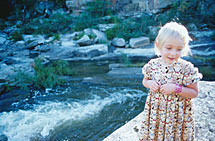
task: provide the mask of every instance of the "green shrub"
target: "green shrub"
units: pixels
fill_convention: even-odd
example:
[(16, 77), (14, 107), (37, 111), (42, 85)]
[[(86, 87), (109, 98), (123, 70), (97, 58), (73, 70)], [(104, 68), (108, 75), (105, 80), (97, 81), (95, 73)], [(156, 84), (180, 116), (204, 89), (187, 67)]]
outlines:
[(68, 62), (60, 60), (52, 63), (50, 65), (46, 66), (45, 67), (42, 63), (42, 60), (40, 58), (36, 58), (38, 59), (35, 59), (35, 68), (34, 66), (35, 72), (35, 85), (39, 88), (52, 88), (58, 85), (60, 85), (64, 83), (65, 81), (59, 78), (59, 76), (64, 75), (74, 75), (74, 73), (69, 66)]
[(201, 66), (199, 68), (199, 72), (203, 74), (203, 79), (206, 80), (212, 80), (213, 82), (214, 79), (215, 73), (214, 69), (215, 71), (215, 67), (209, 66), (205, 67)]
[(13, 40), (14, 41), (18, 41), (23, 40), (23, 39), (22, 35), (20, 31), (15, 31), (10, 35), (9, 39)]
[(111, 15), (110, 18), (103, 18), (101, 19), (101, 23), (105, 24), (112, 23), (117, 24), (121, 22), (121, 19), (116, 15)]
[(70, 67), (68, 63), (68, 62), (60, 60), (58, 61), (53, 62), (48, 65), (44, 65), (42, 62), (42, 59), (38, 58), (37, 57), (34, 61), (34, 69), (35, 73), (33, 76), (23, 71), (18, 70), (15, 76), (12, 84), (14, 84), (14, 86), (16, 86), (20, 87), (24, 89), (27, 89), (29, 85), (32, 85), (40, 89), (43, 88), (52, 88), (58, 85), (64, 84), (65, 80), (59, 78), (59, 76), (68, 75), (66, 76), (70, 75), (70, 76), (74, 75), (74, 73)]
[(67, 61), (59, 60), (58, 61), (54, 61), (56, 62), (51, 63), (50, 67), (54, 68), (55, 71), (54, 72), (58, 75), (62, 76), (63, 75), (67, 75), (71, 76), (75, 74), (70, 67), (68, 62)]
[(68, 14), (63, 14), (58, 12), (58, 13), (53, 14), (48, 18), (44, 18), (42, 19), (36, 18), (32, 20), (31, 21), (20, 28), (22, 33), (27, 34), (44, 34), (48, 36), (53, 36), (58, 33), (63, 33), (68, 31), (72, 29), (71, 28), (70, 25), (72, 24), (72, 20), (73, 18)]
[[(158, 21), (161, 21), (162, 23), (162, 24), (167, 22), (168, 21), (174, 21), (174, 20), (181, 23), (185, 25), (190, 23), (194, 23), (199, 27), (201, 27), (202, 23), (203, 23), (207, 24), (209, 28), (215, 28), (215, 20), (214, 22), (215, 16), (215, 12), (212, 7), (215, 3), (214, 1), (207, 0), (201, 1), (203, 0), (179, 0), (181, 1), (176, 1), (170, 8), (167, 12), (164, 12)], [(209, 10), (204, 10), (204, 9), (208, 9)]]
[(47, 66), (46, 67), (42, 64), (42, 60), (40, 59), (35, 59), (35, 65), (34, 70), (35, 68), (34, 85), (35, 83), (36, 87), (41, 88), (53, 88), (54, 86), (62, 84), (62, 81), (55, 72), (54, 68)]
[(54, 34), (54, 38), (53, 41), (57, 40), (58, 42), (60, 39), (60, 34)]
[(99, 19), (97, 18), (91, 17), (93, 16), (86, 14), (88, 13), (84, 13), (80, 15), (80, 16), (73, 20), (73, 30), (76, 31), (81, 31), (87, 28), (91, 28), (92, 26), (92, 28), (98, 24), (99, 23)]
[(143, 35), (146, 34), (142, 32), (141, 25), (138, 23), (134, 23), (136, 22), (129, 20), (127, 20), (123, 22), (119, 24), (118, 24), (114, 27), (105, 31), (106, 34), (108, 39), (110, 40), (114, 38), (114, 37), (123, 38), (126, 40), (129, 40), (131, 38), (138, 37)]
[(102, 17), (109, 15), (111, 15), (115, 12), (110, 8), (112, 7), (111, 2), (110, 2), (103, 0), (94, 0), (96, 1), (88, 2), (87, 4), (87, 8), (86, 10), (88, 14), (89, 15), (95, 18)]
[(73, 39), (73, 40), (77, 40), (81, 39), (84, 35), (84, 32), (80, 32), (82, 33), (76, 35)]
[(34, 77), (25, 72), (21, 70), (16, 70), (16, 75), (14, 75), (14, 77), (12, 81), (14, 82), (9, 85), (8, 86), (8, 90), (12, 88), (9, 87), (15, 87), (13, 86), (19, 87), (25, 90), (29, 89), (28, 88), (28, 86), (32, 85), (34, 82)]

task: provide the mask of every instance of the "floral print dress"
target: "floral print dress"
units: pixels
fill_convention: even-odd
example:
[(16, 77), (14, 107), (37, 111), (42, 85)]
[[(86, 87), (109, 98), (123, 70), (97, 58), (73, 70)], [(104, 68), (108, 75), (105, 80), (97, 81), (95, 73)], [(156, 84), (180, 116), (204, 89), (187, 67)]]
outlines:
[[(159, 91), (155, 93), (149, 91), (144, 110), (144, 119), (143, 119), (139, 135), (141, 140), (146, 141), (194, 141), (194, 123), (193, 114), (192, 99), (183, 97), (174, 93), (167, 95), (160, 93)], [(142, 71), (146, 79), (154, 80), (162, 85), (168, 83), (177, 83), (181, 85), (186, 86), (199, 81), (202, 77), (197, 68), (194, 68), (193, 64), (180, 58), (177, 62), (175, 62), (170, 65), (166, 65), (162, 64), (161, 58), (151, 59), (143, 68)]]

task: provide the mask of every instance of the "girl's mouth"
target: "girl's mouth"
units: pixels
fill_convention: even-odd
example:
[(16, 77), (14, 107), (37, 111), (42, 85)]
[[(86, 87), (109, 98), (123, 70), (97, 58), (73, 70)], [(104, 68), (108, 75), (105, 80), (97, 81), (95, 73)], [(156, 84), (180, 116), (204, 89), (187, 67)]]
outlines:
[(172, 61), (176, 58), (170, 58), (169, 57), (167, 58)]

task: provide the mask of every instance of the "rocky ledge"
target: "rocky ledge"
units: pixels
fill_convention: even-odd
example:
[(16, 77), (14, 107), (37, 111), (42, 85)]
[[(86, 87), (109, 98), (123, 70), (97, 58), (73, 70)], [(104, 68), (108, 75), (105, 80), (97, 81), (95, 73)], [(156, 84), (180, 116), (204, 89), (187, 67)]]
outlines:
[[(215, 82), (204, 81), (200, 81), (199, 86), (199, 95), (197, 98), (193, 99), (195, 113), (194, 118), (195, 116), (195, 136), (196, 140), (201, 141), (210, 141), (214, 140), (215, 136), (215, 109), (214, 105), (215, 101)], [(126, 124), (118, 129), (109, 136), (108, 137), (103, 140), (105, 141), (138, 141), (138, 132), (140, 127), (141, 121), (143, 118), (143, 112), (137, 116)]]

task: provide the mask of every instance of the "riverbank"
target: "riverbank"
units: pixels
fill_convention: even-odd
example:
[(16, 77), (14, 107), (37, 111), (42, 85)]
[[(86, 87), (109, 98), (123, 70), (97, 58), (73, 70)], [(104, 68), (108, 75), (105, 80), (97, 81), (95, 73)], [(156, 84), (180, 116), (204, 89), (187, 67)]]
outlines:
[[(214, 140), (215, 136), (215, 126), (214, 128), (215, 122), (215, 109), (214, 105), (215, 101), (215, 82), (205, 81), (200, 81), (199, 84), (199, 95), (197, 98), (193, 99), (195, 114), (194, 113), (195, 121), (195, 136), (196, 140), (201, 141), (199, 140), (207, 141)], [(137, 116), (126, 124), (121, 127), (111, 134), (111, 135), (104, 139), (104, 141), (137, 141), (138, 139), (138, 130), (139, 132), (141, 122), (143, 118), (143, 112)]]

